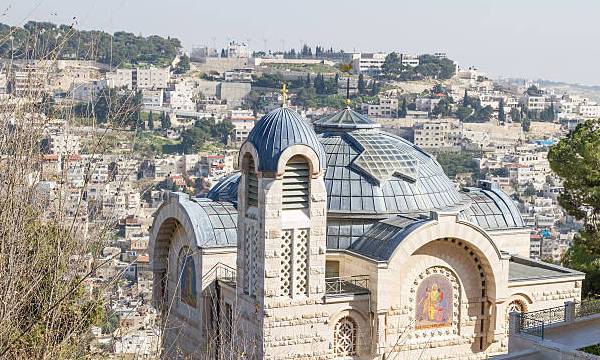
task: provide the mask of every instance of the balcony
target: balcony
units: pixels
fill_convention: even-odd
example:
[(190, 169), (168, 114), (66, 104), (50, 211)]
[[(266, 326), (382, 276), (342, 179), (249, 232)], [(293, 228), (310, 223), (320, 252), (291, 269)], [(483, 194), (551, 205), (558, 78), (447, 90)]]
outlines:
[(370, 292), (368, 285), (369, 277), (368, 275), (356, 275), (358, 276), (338, 277), (325, 278), (326, 292), (326, 296), (350, 295), (354, 295), (369, 294)]

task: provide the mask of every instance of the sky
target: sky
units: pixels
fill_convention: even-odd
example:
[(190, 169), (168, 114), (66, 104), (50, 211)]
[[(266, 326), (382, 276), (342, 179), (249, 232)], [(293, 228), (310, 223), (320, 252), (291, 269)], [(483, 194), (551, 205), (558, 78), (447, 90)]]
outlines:
[(0, 0), (0, 22), (18, 26), (30, 20), (70, 24), (74, 21), (79, 29), (96, 29), (112, 32), (121, 30), (146, 35), (154, 34), (179, 38), (186, 49), (199, 45), (223, 47), (230, 40), (247, 42), (253, 50), (271, 49), (277, 50), (301, 47), (303, 43), (353, 51), (396, 51), (415, 54), (443, 51), (463, 67), (474, 66), (494, 77), (518, 77), (532, 79), (543, 79), (600, 86), (600, 72), (598, 65), (600, 58), (600, 1), (594, 0), (364, 0), (299, 0), (293, 1), (253, 0)]

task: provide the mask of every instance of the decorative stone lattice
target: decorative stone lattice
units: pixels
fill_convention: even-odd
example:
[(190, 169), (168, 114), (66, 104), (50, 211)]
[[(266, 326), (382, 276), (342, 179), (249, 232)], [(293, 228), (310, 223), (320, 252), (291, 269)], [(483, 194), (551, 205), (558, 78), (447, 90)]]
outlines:
[(416, 322), (414, 317), (411, 318), (412, 327), (414, 331), (413, 335), (415, 339), (439, 336), (458, 335), (458, 325), (460, 322), (460, 284), (455, 274), (448, 268), (440, 266), (434, 266), (427, 269), (418, 275), (413, 284), (410, 290), (410, 303), (409, 312), (415, 316), (417, 308), (417, 291), (421, 283), (431, 275), (437, 274), (443, 276), (448, 279), (452, 287), (452, 320), (450, 326), (444, 327), (419, 330), (415, 328)]
[(244, 286), (244, 293), (245, 293), (251, 296), (256, 296), (257, 290), (257, 266), (256, 257), (258, 234), (255, 224), (251, 223), (246, 223), (244, 250), (245, 254), (244, 263), (244, 272), (243, 276)]
[(308, 281), (307, 277), (308, 273), (307, 271), (308, 249), (308, 239), (309, 235), (308, 229), (300, 229), (296, 231), (294, 250), (295, 267), (294, 272), (295, 278), (294, 295), (307, 294), (307, 285)]
[(281, 245), (280, 264), (280, 296), (290, 295), (291, 291), (291, 266), (292, 244), (292, 235), (293, 235), (291, 230), (284, 230), (282, 234)]
[(339, 356), (355, 356), (357, 353), (357, 324), (351, 317), (347, 316), (339, 320), (335, 327), (334, 340), (334, 345), (335, 353)]
[(248, 231), (250, 226), (246, 225), (246, 229), (244, 243), (244, 247), (243, 245), (245, 255), (243, 259), (244, 264), (243, 265), (243, 290), (244, 294), (249, 294), (250, 280), (250, 271), (251, 269), (250, 256), (249, 256), (251, 249), (250, 239)]
[(284, 296), (295, 297), (299, 295), (306, 295), (308, 292), (308, 259), (309, 237), (309, 229), (291, 229), (282, 231), (280, 261), (280, 282), (279, 295)]

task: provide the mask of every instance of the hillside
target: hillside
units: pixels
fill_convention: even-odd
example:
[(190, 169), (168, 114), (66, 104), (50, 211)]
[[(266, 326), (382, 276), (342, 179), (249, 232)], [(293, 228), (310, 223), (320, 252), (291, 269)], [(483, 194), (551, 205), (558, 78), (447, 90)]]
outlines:
[(76, 59), (93, 60), (114, 66), (132, 64), (150, 64), (160, 66), (168, 66), (177, 54), (181, 44), (177, 38), (165, 38), (154, 35), (145, 37), (122, 31), (111, 34), (101, 31), (93, 30), (89, 31), (77, 29), (68, 25), (57, 25), (52, 23), (29, 21), (21, 28), (0, 23), (0, 58), (9, 58), (13, 56), (17, 59)]
[(600, 102), (600, 86), (596, 85), (596, 86), (585, 85), (579, 84), (575, 84), (560, 82), (545, 80), (537, 80), (541, 87), (553, 90), (558, 93), (566, 93), (570, 94), (589, 98), (597, 102)]

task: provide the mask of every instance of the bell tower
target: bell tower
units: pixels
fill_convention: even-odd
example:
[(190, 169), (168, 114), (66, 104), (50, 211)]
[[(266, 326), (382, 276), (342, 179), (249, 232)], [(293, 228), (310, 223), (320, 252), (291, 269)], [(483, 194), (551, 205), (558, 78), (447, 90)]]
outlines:
[[(286, 92), (283, 88), (284, 106), (269, 113), (259, 120), (241, 149), (240, 156), (241, 179), (238, 192), (238, 245), (237, 276), (241, 331), (252, 336), (256, 346), (255, 357), (260, 358), (278, 358), (291, 353), (311, 356), (328, 353), (328, 343), (319, 335), (326, 331), (326, 316), (315, 316), (318, 304), (322, 303), (325, 290), (326, 216), (326, 191), (323, 178), (325, 170), (325, 154), (316, 134), (302, 117), (285, 106)], [(306, 329), (299, 333), (298, 328)], [(303, 323), (311, 326), (302, 327)]]

